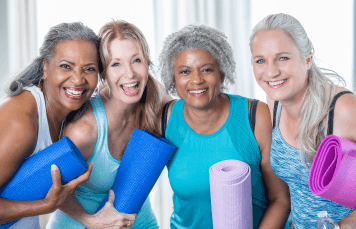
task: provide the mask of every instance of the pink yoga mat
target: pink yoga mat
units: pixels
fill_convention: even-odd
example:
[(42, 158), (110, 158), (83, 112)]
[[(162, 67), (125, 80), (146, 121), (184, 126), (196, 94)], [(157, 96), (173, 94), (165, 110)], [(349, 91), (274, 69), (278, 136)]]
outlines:
[(241, 161), (235, 160), (225, 160), (212, 165), (209, 170), (210, 178), (210, 185), (213, 225), (214, 229), (252, 229), (253, 224), (252, 211), (251, 175), (251, 173), (249, 165)]
[(309, 187), (312, 193), (340, 204), (352, 209), (356, 209), (356, 144), (350, 141), (334, 135), (329, 135), (321, 143), (316, 153), (311, 169), (309, 179)]

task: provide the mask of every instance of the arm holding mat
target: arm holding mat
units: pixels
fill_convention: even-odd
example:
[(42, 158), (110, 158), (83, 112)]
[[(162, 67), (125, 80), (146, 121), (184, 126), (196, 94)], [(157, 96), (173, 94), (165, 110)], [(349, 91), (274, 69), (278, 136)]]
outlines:
[[(89, 178), (91, 167), (87, 173), (76, 180), (71, 181), (88, 170), (87, 163), (79, 151), (69, 138), (65, 137), (52, 145), (25, 160), (13, 176), (0, 190), (0, 197), (7, 200), (3, 201), (18, 200), (15, 202), (27, 204), (26, 202), (42, 203), (42, 207), (49, 204), (45, 202), (50, 202), (51, 209), (45, 209), (49, 212), (54, 210), (59, 206), (53, 207), (51, 205), (56, 204), (59, 205), (64, 201), (68, 194), (73, 193), (78, 186)], [(9, 223), (0, 225), (0, 228), (6, 228), (15, 223), (14, 221)], [(53, 164), (58, 166), (59, 172), (56, 168)], [(39, 212), (39, 214), (43, 214), (43, 212)], [(67, 185), (61, 185), (68, 183)], [(29, 216), (29, 214), (23, 216)]]

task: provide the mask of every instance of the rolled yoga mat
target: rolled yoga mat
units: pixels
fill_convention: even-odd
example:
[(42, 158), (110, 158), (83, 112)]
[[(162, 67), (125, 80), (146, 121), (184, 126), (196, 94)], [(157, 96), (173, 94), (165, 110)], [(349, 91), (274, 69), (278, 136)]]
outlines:
[[(51, 166), (53, 164), (57, 165), (60, 171), (61, 177), (61, 183), (65, 184), (87, 171), (88, 167), (86, 161), (76, 146), (68, 137), (65, 137), (25, 160), (13, 176), (0, 190), (0, 197), (11, 200), (28, 201), (40, 200), (45, 198), (52, 185)], [(0, 225), (0, 229), (5, 229), (17, 222), (15, 221)]]
[(212, 165), (209, 170), (210, 180), (210, 189), (213, 224), (214, 229), (233, 229), (237, 228), (242, 229), (252, 229), (253, 225), (252, 208), (251, 170), (249, 165), (241, 161), (235, 160), (225, 160)]
[(313, 161), (309, 177), (309, 187), (312, 193), (340, 204), (352, 209), (356, 209), (356, 144), (350, 141), (334, 135), (329, 135), (323, 140), (319, 146)]
[[(172, 143), (164, 138), (155, 136), (147, 131), (143, 131), (138, 129), (134, 129), (117, 172), (116, 178), (112, 187), (115, 194), (114, 206), (118, 212), (130, 214), (138, 213), (160, 175), (176, 148)], [(103, 201), (97, 210), (98, 211), (104, 206), (108, 199), (108, 195)]]

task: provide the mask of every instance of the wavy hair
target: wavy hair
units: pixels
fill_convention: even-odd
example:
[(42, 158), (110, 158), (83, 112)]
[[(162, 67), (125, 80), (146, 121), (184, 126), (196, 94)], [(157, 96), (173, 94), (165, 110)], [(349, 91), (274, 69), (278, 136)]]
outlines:
[[(56, 45), (61, 41), (66, 40), (81, 40), (89, 42), (95, 44), (98, 54), (99, 72), (103, 71), (102, 70), (102, 65), (99, 56), (99, 47), (100, 43), (98, 37), (93, 30), (79, 22), (75, 22), (71, 23), (62, 23), (55, 26), (51, 27), (49, 31), (46, 35), (42, 44), (40, 48), (40, 55), (35, 59), (26, 67), (20, 73), (15, 75), (8, 79), (4, 86), (4, 90), (7, 94), (11, 96), (15, 96), (19, 94), (23, 91), (23, 87), (36, 85), (42, 87), (43, 67), (43, 59), (49, 64), (55, 53), (56, 49)], [(73, 121), (79, 118), (84, 111), (88, 104), (84, 103), (80, 109), (76, 111), (72, 111), (67, 117), (66, 121)]]
[[(106, 77), (106, 71), (110, 61), (110, 57), (108, 49), (111, 41), (117, 38), (121, 40), (129, 40), (135, 43), (139, 49), (143, 57), (143, 61), (148, 67), (150, 69), (152, 65), (150, 58), (148, 44), (143, 34), (137, 27), (132, 24), (122, 20), (113, 21), (106, 24), (99, 30), (100, 48), (100, 56), (103, 63), (103, 71), (100, 75), (101, 81), (104, 82)], [(160, 111), (162, 106), (162, 102), (158, 87), (150, 73), (148, 73), (148, 78), (146, 87), (140, 100), (137, 108), (135, 112), (135, 128), (146, 130), (159, 135), (161, 133), (158, 129), (159, 125)]]
[(226, 85), (229, 83), (233, 84), (235, 76), (235, 68), (236, 64), (234, 60), (232, 48), (228, 42), (225, 34), (218, 30), (204, 25), (189, 25), (168, 36), (164, 42), (164, 46), (159, 57), (159, 67), (161, 78), (166, 89), (173, 94), (177, 94), (176, 88), (174, 82), (174, 64), (176, 55), (181, 52), (188, 49), (200, 49), (206, 51), (216, 58), (219, 64), (220, 71), (224, 74), (224, 82), (221, 87), (221, 89), (226, 89)]
[[(295, 137), (298, 139), (298, 147), (300, 150), (302, 164), (307, 168), (309, 167), (308, 163), (312, 162), (318, 147), (327, 134), (327, 121), (330, 103), (331, 103), (333, 93), (331, 89), (335, 89), (336, 85), (333, 80), (340, 82), (345, 86), (345, 80), (336, 73), (336, 72), (326, 69), (319, 68), (315, 63), (313, 57), (311, 66), (307, 73), (308, 81), (307, 89), (303, 104), (298, 116), (299, 126), (298, 131)], [(302, 58), (306, 59), (314, 55), (314, 48), (312, 43), (309, 39), (306, 32), (299, 21), (295, 18), (289, 15), (280, 13), (270, 15), (261, 20), (253, 29), (250, 38), (250, 47), (251, 49), (253, 39), (260, 30), (280, 30), (289, 35), (300, 52)]]

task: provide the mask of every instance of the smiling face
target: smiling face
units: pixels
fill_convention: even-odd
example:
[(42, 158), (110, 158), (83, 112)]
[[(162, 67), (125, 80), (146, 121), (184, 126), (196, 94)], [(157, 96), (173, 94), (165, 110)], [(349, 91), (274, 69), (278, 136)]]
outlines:
[(211, 54), (204, 50), (195, 50), (189, 49), (181, 52), (176, 55), (174, 65), (174, 81), (178, 96), (188, 104), (186, 105), (199, 109), (209, 108), (214, 106), (220, 94), (220, 88), (225, 76), (220, 72), (219, 63)]
[(146, 86), (148, 77), (148, 67), (145, 63), (143, 59), (142, 55), (139, 49), (135, 43), (130, 40), (125, 39), (123, 40), (116, 38), (110, 42), (108, 49), (110, 58), (107, 68), (106, 73), (106, 79), (109, 86), (111, 94), (116, 98), (128, 104), (137, 103), (141, 98)]
[(307, 72), (312, 63), (312, 56), (306, 59), (302, 59), (299, 49), (296, 46), (290, 36), (289, 36), (281, 30), (260, 30), (251, 43), (251, 48), (254, 74), (257, 82), (260, 86), (272, 100), (287, 101), (293, 101), (304, 98), (303, 97), (308, 85)]
[(58, 43), (55, 48), (55, 54), (48, 64), (44, 59), (43, 64), (43, 70), (44, 90), (49, 103), (53, 106), (52, 110), (55, 110), (63, 112), (70, 112), (79, 109), (90, 97), (94, 91), (98, 81), (98, 67), (97, 50), (95, 44), (90, 42), (79, 40), (65, 40)]

